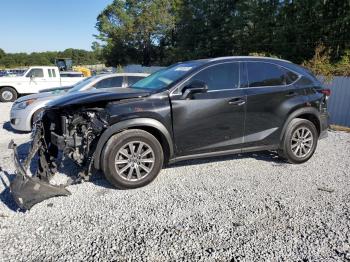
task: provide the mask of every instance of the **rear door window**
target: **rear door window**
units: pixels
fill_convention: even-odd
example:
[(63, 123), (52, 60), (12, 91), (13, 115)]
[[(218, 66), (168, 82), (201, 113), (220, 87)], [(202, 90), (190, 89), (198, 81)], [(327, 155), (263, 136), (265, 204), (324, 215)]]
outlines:
[(122, 75), (117, 77), (113, 77), (105, 79), (104, 79), (100, 81), (96, 84), (95, 83), (95, 88), (99, 89), (106, 88), (118, 87), (122, 87), (123, 79)]
[(123, 85), (123, 77), (121, 76), (117, 76), (119, 77), (112, 77), (111, 80), (110, 84), (111, 86), (109, 87), (122, 87)]
[(249, 87), (254, 87), (275, 86), (279, 86), (286, 85), (287, 82), (285, 72), (278, 66), (274, 64), (262, 62), (247, 62), (247, 70), (249, 83)]
[(127, 77), (128, 81), (128, 86), (130, 86), (142, 79), (145, 77), (137, 76), (129, 76)]
[(104, 79), (95, 84), (95, 88), (99, 89), (104, 88), (109, 88), (110, 86), (110, 78), (106, 78), (108, 79)]

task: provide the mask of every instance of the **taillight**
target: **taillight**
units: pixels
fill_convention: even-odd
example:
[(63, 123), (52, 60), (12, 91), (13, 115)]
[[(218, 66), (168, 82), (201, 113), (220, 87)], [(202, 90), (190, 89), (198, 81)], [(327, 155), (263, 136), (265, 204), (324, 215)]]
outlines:
[(331, 95), (331, 90), (329, 89), (322, 89), (318, 91), (328, 97)]

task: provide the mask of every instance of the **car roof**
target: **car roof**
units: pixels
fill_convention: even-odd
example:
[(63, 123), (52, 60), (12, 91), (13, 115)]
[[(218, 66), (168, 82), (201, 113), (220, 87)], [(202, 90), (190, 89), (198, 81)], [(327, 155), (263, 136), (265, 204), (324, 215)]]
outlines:
[(146, 77), (150, 75), (149, 73), (105, 73), (101, 74), (95, 76), (97, 77), (106, 78), (110, 77), (123, 76), (135, 76)]
[(32, 69), (32, 68), (47, 69), (57, 68), (57, 66), (38, 66), (32, 65), (34, 66), (31, 66), (24, 70)]
[(223, 56), (225, 57), (209, 58), (199, 59), (197, 60), (183, 61), (176, 64), (187, 63), (199, 63), (203, 65), (220, 61), (230, 61), (234, 60), (249, 61), (254, 61), (258, 60), (265, 61), (273, 61), (278, 63), (289, 64), (294, 64), (290, 61), (277, 58), (270, 57), (256, 56)]
[(227, 56), (223, 57), (211, 58), (207, 59), (209, 63), (210, 62), (211, 62), (223, 60), (237, 59), (250, 60), (270, 60), (283, 62), (292, 63), (291, 61), (286, 60), (272, 57), (256, 56)]

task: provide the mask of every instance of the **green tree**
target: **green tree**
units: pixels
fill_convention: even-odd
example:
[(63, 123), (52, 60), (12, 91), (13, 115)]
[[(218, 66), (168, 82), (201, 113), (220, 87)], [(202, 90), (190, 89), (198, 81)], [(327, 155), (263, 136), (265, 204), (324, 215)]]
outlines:
[(29, 54), (25, 53), (10, 53), (3, 55), (2, 57), (0, 53), (0, 66), (9, 68), (12, 67), (22, 66), (45, 65), (54, 65), (55, 61), (55, 58), (72, 58), (74, 65), (79, 65), (83, 64), (83, 65), (100, 63), (102, 61), (100, 57), (98, 57), (94, 51), (89, 51), (77, 49), (67, 49), (62, 52), (34, 52)]
[(155, 52), (154, 49), (158, 49), (161, 41), (165, 34), (175, 26), (175, 21), (173, 11), (175, 0), (146, 0), (142, 1), (134, 0), (114, 0), (113, 3), (107, 6), (98, 17), (96, 27), (100, 33), (97, 38), (105, 42), (106, 46), (104, 52), (108, 63), (112, 65), (123, 64), (130, 62), (140, 62), (144, 65), (150, 65)]
[(102, 53), (103, 49), (100, 43), (96, 41), (95, 40), (92, 44), (91, 48), (93, 52), (95, 57), (99, 60), (102, 60)]
[(0, 48), (0, 59), (2, 59), (6, 54), (4, 50)]

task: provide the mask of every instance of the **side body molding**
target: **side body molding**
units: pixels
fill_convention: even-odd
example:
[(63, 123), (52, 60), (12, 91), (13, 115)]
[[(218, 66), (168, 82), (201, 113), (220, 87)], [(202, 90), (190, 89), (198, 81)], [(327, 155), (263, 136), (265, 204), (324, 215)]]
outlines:
[(135, 127), (151, 127), (155, 128), (162, 133), (163, 136), (165, 137), (169, 147), (170, 155), (170, 160), (173, 156), (174, 152), (174, 148), (171, 134), (169, 132), (165, 126), (160, 122), (154, 119), (150, 118), (136, 118), (119, 122), (111, 126), (107, 129), (104, 132), (101, 136), (97, 144), (96, 149), (94, 153), (94, 167), (97, 169), (101, 169), (101, 159), (103, 150), (106, 143), (109, 139), (111, 137), (115, 134), (125, 129)]

